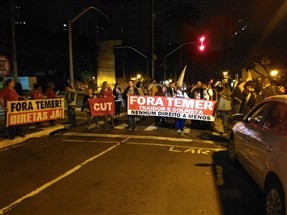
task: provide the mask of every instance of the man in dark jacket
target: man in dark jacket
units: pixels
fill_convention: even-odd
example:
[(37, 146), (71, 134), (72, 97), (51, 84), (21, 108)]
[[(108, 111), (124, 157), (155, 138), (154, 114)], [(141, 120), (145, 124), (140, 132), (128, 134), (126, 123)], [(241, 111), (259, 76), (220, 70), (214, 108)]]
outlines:
[[(131, 80), (128, 82), (129, 86), (124, 90), (123, 97), (127, 103), (128, 96), (131, 95), (139, 95), (139, 92), (137, 88), (133, 86), (135, 85), (134, 84), (132, 80)], [(136, 125), (135, 116), (133, 115), (128, 115), (128, 130), (136, 130)], [(128, 107), (128, 105), (125, 106)]]
[(271, 82), (269, 78), (267, 77), (263, 79), (262, 82), (262, 88), (263, 86), (262, 93), (262, 98), (264, 99), (268, 97), (273, 96), (278, 94), (278, 90), (276, 86), (275, 88), (272, 84), (271, 86)]

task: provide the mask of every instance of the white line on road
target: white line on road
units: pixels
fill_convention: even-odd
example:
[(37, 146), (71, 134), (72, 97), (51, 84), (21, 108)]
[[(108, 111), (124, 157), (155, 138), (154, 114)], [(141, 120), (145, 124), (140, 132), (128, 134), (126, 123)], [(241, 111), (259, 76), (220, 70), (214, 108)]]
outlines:
[(156, 136), (138, 135), (134, 135), (116, 134), (112, 134), (94, 133), (88, 133), (72, 132), (68, 132), (66, 133), (65, 133), (61, 136), (69, 136), (88, 137), (97, 137), (116, 138), (123, 138), (123, 139), (127, 138), (138, 139), (157, 140), (167, 141), (176, 142), (189, 142), (189, 143), (197, 141), (198, 142), (210, 144), (214, 144), (214, 142), (213, 141), (205, 140), (201, 140), (186, 138), (182, 138), (166, 137)]
[(148, 131), (150, 131), (157, 130), (157, 126), (154, 125), (154, 123), (143, 130)]
[[(149, 143), (135, 142), (130, 142), (129, 140), (133, 139), (131, 138), (126, 138), (126, 139), (120, 142), (121, 143), (129, 144), (134, 145), (139, 145), (154, 146), (169, 147), (173, 149), (176, 148), (191, 148), (191, 147), (195, 149), (211, 149), (217, 151), (221, 151), (226, 149), (220, 146), (215, 145), (215, 147), (213, 148), (199, 147), (195, 147), (188, 145), (181, 145), (167, 144), (155, 143), (147, 142)], [(86, 140), (83, 142), (88, 143), (108, 143), (113, 144), (118, 142), (116, 139), (115, 141), (109, 140)], [(80, 140), (68, 139), (63, 139), (63, 141), (68, 142), (74, 142), (78, 143), (83, 141)]]
[(175, 148), (180, 148), (184, 149), (188, 148), (199, 149), (207, 149), (215, 151), (220, 151), (227, 150), (219, 146), (215, 148), (199, 147), (188, 146), (180, 145), (167, 144), (151, 143), (147, 143), (131, 142), (126, 142), (126, 144), (137, 145), (155, 146), (168, 147), (172, 147), (169, 149), (173, 150)]
[(122, 123), (118, 125), (114, 128), (117, 129), (121, 129), (121, 130), (126, 128), (127, 126), (127, 124), (126, 123)]
[(10, 210), (18, 204), (27, 199), (34, 196), (51, 186), (56, 183), (75, 172), (89, 163), (103, 155), (120, 145), (120, 143), (117, 143), (117, 144), (98, 154), (88, 159), (61, 175), (47, 183), (38, 188), (22, 197), (13, 202), (7, 206), (1, 209), (0, 210), (0, 214), (3, 214)]

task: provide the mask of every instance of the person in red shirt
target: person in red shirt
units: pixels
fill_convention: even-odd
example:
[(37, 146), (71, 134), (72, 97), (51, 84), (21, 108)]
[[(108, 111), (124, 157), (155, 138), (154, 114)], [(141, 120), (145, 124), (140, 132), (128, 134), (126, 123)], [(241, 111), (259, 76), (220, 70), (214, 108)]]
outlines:
[[(48, 82), (46, 92), (46, 98), (49, 99), (55, 99), (56, 97), (56, 92), (54, 90), (55, 86), (54, 82)], [(56, 124), (55, 121), (56, 120), (50, 120), (49, 123), (50, 125), (54, 125)]]
[[(108, 98), (110, 97), (114, 98), (113, 91), (107, 82), (108, 81), (104, 81), (102, 85), (102, 88), (100, 92), (100, 97), (104, 98)], [(112, 128), (114, 128), (114, 120), (113, 115), (105, 115), (105, 126), (106, 128), (108, 123), (108, 119), (109, 117), (112, 125)]]
[(31, 99), (35, 100), (39, 99), (43, 99), (44, 97), (43, 95), (41, 86), (39, 84), (35, 83), (33, 86), (34, 88), (31, 92)]
[[(7, 113), (8, 110), (7, 105), (7, 101), (17, 101), (22, 97), (18, 95), (14, 88), (15, 84), (14, 80), (12, 79), (7, 79), (5, 82), (5, 87), (4, 89), (0, 91), (0, 105), (1, 105), (3, 110), (6, 112), (5, 114), (5, 118), (7, 117), (6, 113)], [(15, 125), (17, 126), (8, 126), (7, 129), (7, 133), (10, 139), (14, 139), (16, 136), (25, 137), (24, 133), (23, 135), (22, 127), (19, 125)], [(6, 120), (5, 121), (6, 123)]]
[(56, 98), (56, 92), (54, 90), (55, 86), (54, 82), (48, 82), (46, 92), (46, 98), (48, 99), (52, 99)]

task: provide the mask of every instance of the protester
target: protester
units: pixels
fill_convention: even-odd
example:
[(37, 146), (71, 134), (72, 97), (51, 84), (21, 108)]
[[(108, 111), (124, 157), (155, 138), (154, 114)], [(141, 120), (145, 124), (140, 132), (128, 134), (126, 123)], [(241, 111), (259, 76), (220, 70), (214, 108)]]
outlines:
[(77, 99), (77, 92), (75, 88), (72, 85), (68, 84), (65, 88), (66, 93), (65, 98), (67, 103), (68, 111), (68, 117), (69, 123), (72, 129), (76, 127), (76, 115), (75, 111)]
[[(175, 124), (177, 131), (178, 133), (179, 131), (179, 133), (184, 131), (185, 119), (181, 119), (177, 118), (175, 120)], [(182, 87), (177, 87), (176, 96), (176, 97), (181, 98), (189, 98), (187, 94), (184, 92), (183, 91)]]
[[(33, 100), (44, 99), (44, 95), (43, 95), (41, 86), (39, 84), (35, 83), (33, 84), (33, 88), (30, 94), (30, 98)], [(41, 127), (42, 123), (41, 125), (41, 122), (36, 122), (35, 125), (35, 127)]]
[(43, 99), (44, 99), (44, 94), (43, 96), (42, 88), (38, 83), (34, 83), (33, 86), (33, 91), (32, 89), (31, 94), (30, 96), (32, 100)]
[(156, 85), (156, 79), (152, 79), (152, 81), (148, 87), (148, 91), (150, 96), (155, 96), (155, 95), (158, 91), (158, 89)]
[[(129, 86), (125, 89), (123, 95), (125, 99), (125, 101), (127, 101), (127, 97), (130, 95), (139, 95), (139, 92), (137, 88), (133, 86), (135, 85), (134, 84), (132, 80), (131, 79), (128, 83)], [(128, 130), (136, 130), (136, 125), (135, 116), (133, 115), (128, 115)]]
[(213, 91), (210, 84), (208, 83), (204, 83), (202, 84), (203, 92), (203, 99), (208, 100), (214, 100), (214, 96)]
[(228, 123), (231, 112), (231, 92), (229, 86), (225, 86), (219, 94), (220, 97), (219, 98), (217, 105), (217, 114), (220, 118), (221, 119), (224, 131), (224, 134), (226, 134), (228, 130)]
[(123, 101), (121, 89), (119, 84), (117, 83), (116, 82), (114, 89), (113, 88), (113, 93), (115, 101), (115, 117), (120, 117), (121, 107), (123, 103)]
[(245, 115), (250, 112), (251, 109), (256, 105), (257, 101), (257, 95), (255, 91), (255, 88), (256, 86), (254, 81), (248, 81), (244, 86), (243, 94), (245, 97), (242, 102), (241, 107), (239, 112), (244, 114)]
[[(7, 115), (7, 110), (8, 112), (7, 103), (9, 101), (17, 101), (20, 99), (25, 99), (25, 98), (18, 95), (14, 88), (15, 84), (14, 80), (10, 79), (7, 79), (5, 82), (5, 88), (0, 91), (0, 104), (2, 108), (5, 112), (5, 121), (6, 123)], [(14, 126), (8, 126), (7, 128), (7, 132), (8, 136), (12, 141), (16, 136), (25, 137), (24, 133), (23, 135), (22, 126), (20, 125), (16, 125)]]
[[(49, 99), (55, 99), (56, 97), (56, 92), (54, 90), (55, 86), (54, 82), (48, 82), (47, 85), (46, 94), (46, 98)], [(55, 125), (55, 120), (50, 120), (49, 123), (51, 125)]]
[[(81, 110), (81, 111), (85, 111), (87, 114), (87, 125), (89, 131), (92, 127), (99, 128), (99, 120), (97, 116), (93, 116), (92, 118), (89, 103), (89, 99), (92, 99), (97, 98), (96, 94), (94, 94), (93, 89), (89, 88), (87, 91), (87, 94), (84, 96), (83, 100), (83, 104)], [(94, 120), (95, 124), (94, 126), (90, 124), (92, 124), (92, 120)]]
[[(206, 100), (213, 100), (214, 98), (213, 88), (212, 90), (211, 85), (212, 84), (207, 83), (203, 83), (202, 85), (203, 91), (203, 99)], [(206, 129), (211, 129), (211, 122), (209, 121), (203, 121), (202, 124), (203, 128)]]
[(173, 97), (176, 95), (176, 90), (175, 83), (176, 82), (172, 81), (169, 83), (169, 88), (168, 86), (167, 90), (172, 98)]
[[(140, 96), (144, 96), (146, 93), (145, 94), (146, 90), (144, 88), (143, 83), (139, 81), (138, 83), (137, 81), (136, 88), (138, 89), (139, 93)], [(142, 120), (146, 120), (146, 116), (140, 116), (138, 117)]]
[(244, 99), (245, 99), (245, 97), (241, 91), (239, 86), (241, 85), (239, 83), (233, 91), (231, 99), (232, 97), (232, 113), (235, 114), (239, 113), (241, 107)]
[(262, 98), (264, 99), (268, 97), (273, 96), (278, 94), (278, 89), (276, 89), (276, 87), (272, 85), (270, 79), (267, 77), (265, 77), (262, 81), (262, 88), (263, 86), (262, 93)]
[[(156, 116), (155, 119), (155, 126), (162, 126), (166, 125), (167, 121), (167, 118), (166, 117), (162, 117)], [(162, 86), (160, 91), (156, 94), (158, 96), (171, 97), (171, 94), (167, 91), (167, 87), (166, 86)]]
[(200, 81), (198, 81), (196, 85), (193, 86), (190, 92), (190, 98), (199, 99), (203, 99), (203, 93), (202, 82)]
[[(190, 91), (190, 98), (195, 99), (203, 99), (203, 93), (202, 82), (200, 81), (198, 81), (197, 84), (192, 87)], [(191, 122), (191, 126), (192, 128), (196, 128), (197, 129), (202, 127), (203, 125), (202, 121), (198, 120), (192, 120)]]
[[(110, 97), (114, 98), (113, 90), (111, 88), (107, 81), (105, 81), (102, 83), (102, 87), (100, 91), (100, 97), (105, 98), (112, 98)], [(109, 126), (108, 125), (108, 122), (109, 118), (112, 126), (113, 129), (114, 127), (114, 120), (113, 115), (105, 115), (105, 127)]]
[[(23, 88), (21, 83), (20, 82), (16, 82), (14, 88), (18, 95), (20, 96), (24, 96), (23, 92)], [(20, 98), (19, 100), (21, 100)]]
[(142, 82), (137, 82), (136, 85), (137, 90), (138, 88), (139, 94), (140, 96), (144, 96), (145, 94), (145, 90), (143, 86)]

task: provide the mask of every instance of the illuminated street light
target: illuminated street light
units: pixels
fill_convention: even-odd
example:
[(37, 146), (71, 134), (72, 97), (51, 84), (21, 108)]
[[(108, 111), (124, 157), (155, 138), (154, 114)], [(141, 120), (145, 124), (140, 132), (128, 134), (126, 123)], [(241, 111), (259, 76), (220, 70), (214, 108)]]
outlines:
[(137, 77), (138, 80), (141, 79), (141, 74), (138, 74)]
[(271, 76), (273, 77), (277, 76), (279, 72), (277, 71), (279, 70), (272, 70), (270, 73)]

